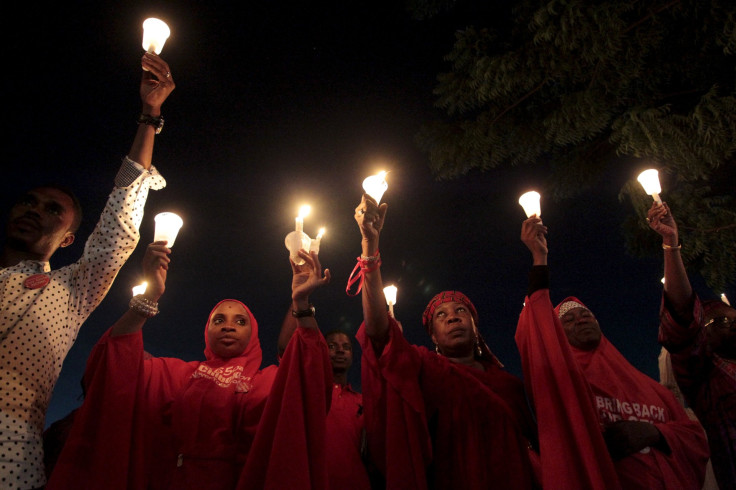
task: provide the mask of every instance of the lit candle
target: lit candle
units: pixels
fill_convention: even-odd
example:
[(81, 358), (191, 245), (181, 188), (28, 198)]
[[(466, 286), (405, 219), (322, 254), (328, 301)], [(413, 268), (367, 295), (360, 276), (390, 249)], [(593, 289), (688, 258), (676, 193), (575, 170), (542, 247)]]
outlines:
[(397, 292), (397, 287), (394, 285), (389, 285), (383, 289), (389, 309), (389, 313), (391, 317), (394, 317), (394, 312), (393, 307), (396, 302)]
[(160, 19), (152, 18), (148, 18), (143, 23), (143, 38), (142, 45), (143, 49), (150, 53), (160, 54), (164, 45), (170, 34), (170, 30), (167, 24)]
[(377, 202), (375, 203), (379, 203), (388, 186), (385, 178), (388, 172), (382, 171), (377, 174), (366, 178), (363, 182), (363, 190)]
[(315, 239), (311, 241), (310, 246), (310, 252), (314, 252), (319, 253), (319, 249), (322, 237), (324, 236), (326, 230), (323, 226), (321, 229), (320, 227), (318, 234)]
[(658, 204), (662, 204), (661, 198), (659, 196), (661, 189), (660, 183), (658, 177), (658, 171), (655, 169), (648, 169), (639, 174), (637, 178), (647, 194), (650, 194)]
[(140, 294), (144, 294), (146, 290), (147, 286), (147, 282), (143, 282), (137, 285), (132, 288), (132, 292), (133, 296), (136, 296)]
[(541, 197), (539, 193), (535, 191), (530, 191), (523, 194), (519, 199), (519, 203), (523, 208), (528, 218), (533, 217), (531, 216), (541, 217), (540, 197)]
[(721, 293), (720, 297), (723, 302), (730, 306), (730, 303), (728, 299), (725, 294), (726, 293)]
[(176, 214), (169, 212), (158, 213), (154, 218), (155, 223), (154, 242), (161, 241), (167, 241), (166, 246), (169, 248), (173, 247), (174, 243), (179, 231), (183, 224), (183, 219)]
[(303, 219), (309, 214), (311, 210), (311, 206), (307, 205), (304, 205), (300, 207), (298, 216), (295, 219), (295, 230), (298, 232), (303, 232)]

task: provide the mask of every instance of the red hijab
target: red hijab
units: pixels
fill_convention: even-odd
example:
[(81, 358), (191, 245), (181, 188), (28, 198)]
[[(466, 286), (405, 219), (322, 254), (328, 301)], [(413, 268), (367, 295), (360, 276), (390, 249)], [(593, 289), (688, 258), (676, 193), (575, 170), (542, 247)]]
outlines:
[[(243, 367), (243, 375), (252, 377), (259, 369), (262, 361), (262, 352), (258, 335), (258, 325), (256, 320), (252, 313), (246, 305), (239, 300), (231, 299), (224, 299), (217, 303), (213, 308), (208, 316), (204, 331), (205, 343), (206, 346), (204, 352), (206, 359), (205, 363), (209, 366), (215, 368), (225, 364), (230, 364), (234, 362)], [(249, 318), (251, 329), (251, 334), (249, 342), (245, 349), (239, 356), (232, 358), (223, 358), (216, 355), (210, 348), (208, 334), (208, 328), (212, 317), (216, 309), (225, 302), (231, 302), (236, 303), (243, 307)]]

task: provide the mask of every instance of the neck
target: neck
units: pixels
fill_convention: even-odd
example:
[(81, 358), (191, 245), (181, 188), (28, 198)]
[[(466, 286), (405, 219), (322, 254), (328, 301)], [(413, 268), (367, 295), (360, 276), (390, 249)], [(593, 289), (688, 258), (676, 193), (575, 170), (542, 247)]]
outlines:
[(0, 254), (0, 267), (10, 267), (15, 265), (24, 260), (48, 261), (48, 259), (42, 256), (30, 252), (18, 250), (5, 246)]
[(469, 354), (471, 355), (456, 357), (447, 357), (449, 361), (460, 364), (476, 368), (477, 369), (483, 370), (483, 365), (477, 360), (475, 358), (474, 354)]
[(347, 373), (345, 372), (337, 372), (333, 371), (333, 384), (337, 384), (341, 386), (343, 386), (347, 385)]

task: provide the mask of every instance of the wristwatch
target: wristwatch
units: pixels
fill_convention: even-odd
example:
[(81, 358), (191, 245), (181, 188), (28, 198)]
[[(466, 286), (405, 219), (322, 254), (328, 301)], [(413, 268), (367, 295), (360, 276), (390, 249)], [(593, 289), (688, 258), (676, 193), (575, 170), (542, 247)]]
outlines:
[(304, 310), (300, 310), (298, 311), (292, 310), (292, 316), (296, 318), (310, 317), (314, 317), (315, 315), (315, 308), (314, 306), (310, 304), (308, 308)]
[(164, 125), (164, 120), (163, 116), (156, 117), (146, 114), (141, 114), (138, 118), (137, 123), (144, 123), (151, 126), (155, 127), (155, 134), (159, 134), (161, 132)]

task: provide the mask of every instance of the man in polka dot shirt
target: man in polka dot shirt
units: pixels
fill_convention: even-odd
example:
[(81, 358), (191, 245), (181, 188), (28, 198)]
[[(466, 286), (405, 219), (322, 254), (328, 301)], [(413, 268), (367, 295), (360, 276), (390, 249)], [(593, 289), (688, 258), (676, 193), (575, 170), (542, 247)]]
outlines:
[(163, 178), (151, 164), (155, 134), (162, 128), (161, 106), (176, 85), (166, 62), (154, 54), (146, 53), (142, 59), (143, 74), (140, 88), (142, 111), (134, 141), (115, 179), (115, 185), (96, 227), (88, 239), (82, 257), (75, 263), (52, 271), (48, 261), (58, 248), (70, 246), (82, 215), (78, 202), (70, 191), (58, 186), (43, 186), (31, 190), (18, 200), (10, 212), (3, 249), (0, 253), (0, 396), (0, 489), (41, 489), (46, 483), (43, 464), (42, 433), (47, 407), (64, 359), (76, 338), (80, 326), (103, 299), (120, 269), (137, 245), (144, 206), (150, 188), (159, 189), (165, 186)]

